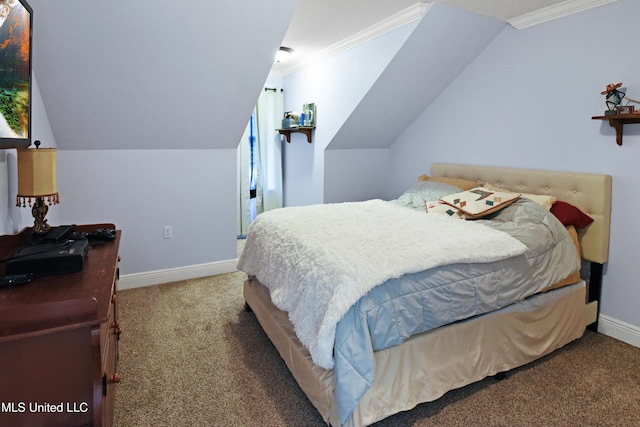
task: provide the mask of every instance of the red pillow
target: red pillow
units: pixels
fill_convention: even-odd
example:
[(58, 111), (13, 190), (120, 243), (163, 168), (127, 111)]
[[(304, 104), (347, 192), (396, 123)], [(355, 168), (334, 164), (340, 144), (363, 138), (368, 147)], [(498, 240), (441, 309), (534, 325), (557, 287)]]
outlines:
[(576, 207), (568, 203), (561, 201), (556, 201), (553, 205), (550, 210), (561, 222), (565, 226), (573, 225), (577, 229), (583, 228), (595, 221)]

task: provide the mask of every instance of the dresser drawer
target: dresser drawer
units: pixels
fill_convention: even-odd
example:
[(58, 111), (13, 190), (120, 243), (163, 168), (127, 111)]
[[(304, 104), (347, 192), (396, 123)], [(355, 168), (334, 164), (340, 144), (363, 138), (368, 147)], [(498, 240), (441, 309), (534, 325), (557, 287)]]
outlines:
[(111, 300), (107, 322), (102, 325), (101, 333), (102, 367), (103, 395), (102, 410), (102, 426), (111, 426), (113, 422), (113, 410), (115, 398), (115, 389), (116, 385), (120, 380), (117, 370), (118, 348), (118, 339), (121, 332), (119, 322), (117, 316), (117, 295), (115, 292), (115, 282)]
[(106, 361), (113, 352), (117, 353), (117, 342), (120, 331), (120, 326), (117, 317), (117, 295), (115, 291), (115, 285), (111, 295), (107, 319), (106, 322), (102, 323), (100, 333), (102, 366), (103, 370), (106, 369)]

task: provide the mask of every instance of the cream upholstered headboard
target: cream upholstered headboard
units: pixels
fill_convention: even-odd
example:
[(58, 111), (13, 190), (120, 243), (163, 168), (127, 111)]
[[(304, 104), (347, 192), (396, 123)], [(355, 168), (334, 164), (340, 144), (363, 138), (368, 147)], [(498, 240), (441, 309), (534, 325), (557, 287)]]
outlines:
[(436, 163), (431, 166), (431, 175), (438, 177), (461, 178), (483, 184), (490, 183), (504, 189), (516, 192), (550, 195), (577, 207), (594, 219), (593, 223), (579, 231), (583, 259), (602, 264), (608, 260), (611, 208), (611, 175), (580, 173), (527, 169)]

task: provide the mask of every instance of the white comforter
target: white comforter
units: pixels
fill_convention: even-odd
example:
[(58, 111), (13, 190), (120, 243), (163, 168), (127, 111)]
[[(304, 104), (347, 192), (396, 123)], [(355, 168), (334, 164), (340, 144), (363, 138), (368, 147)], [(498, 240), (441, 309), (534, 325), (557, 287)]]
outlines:
[(526, 248), (521, 242), (505, 233), (474, 222), (460, 220), (441, 215), (419, 212), (379, 200), (372, 201), (284, 208), (260, 214), (251, 226), (245, 247), (238, 264), (239, 269), (256, 278), (270, 290), (272, 301), (280, 309), (288, 312), (290, 320), (299, 339), (308, 349), (315, 364), (327, 369), (333, 369), (333, 348), (337, 323), (351, 306), (371, 289), (389, 279), (447, 264), (492, 262), (516, 256), (525, 252)]

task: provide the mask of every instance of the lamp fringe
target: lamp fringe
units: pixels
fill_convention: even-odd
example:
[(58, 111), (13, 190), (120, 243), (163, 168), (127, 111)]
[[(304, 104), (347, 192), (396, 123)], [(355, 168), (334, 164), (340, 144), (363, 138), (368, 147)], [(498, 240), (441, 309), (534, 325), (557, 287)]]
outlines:
[(59, 203), (59, 193), (53, 193), (55, 194), (40, 196), (24, 196), (18, 195), (16, 198), (16, 207), (26, 207), (27, 205), (30, 207), (37, 202), (40, 197), (47, 205), (51, 206)]

